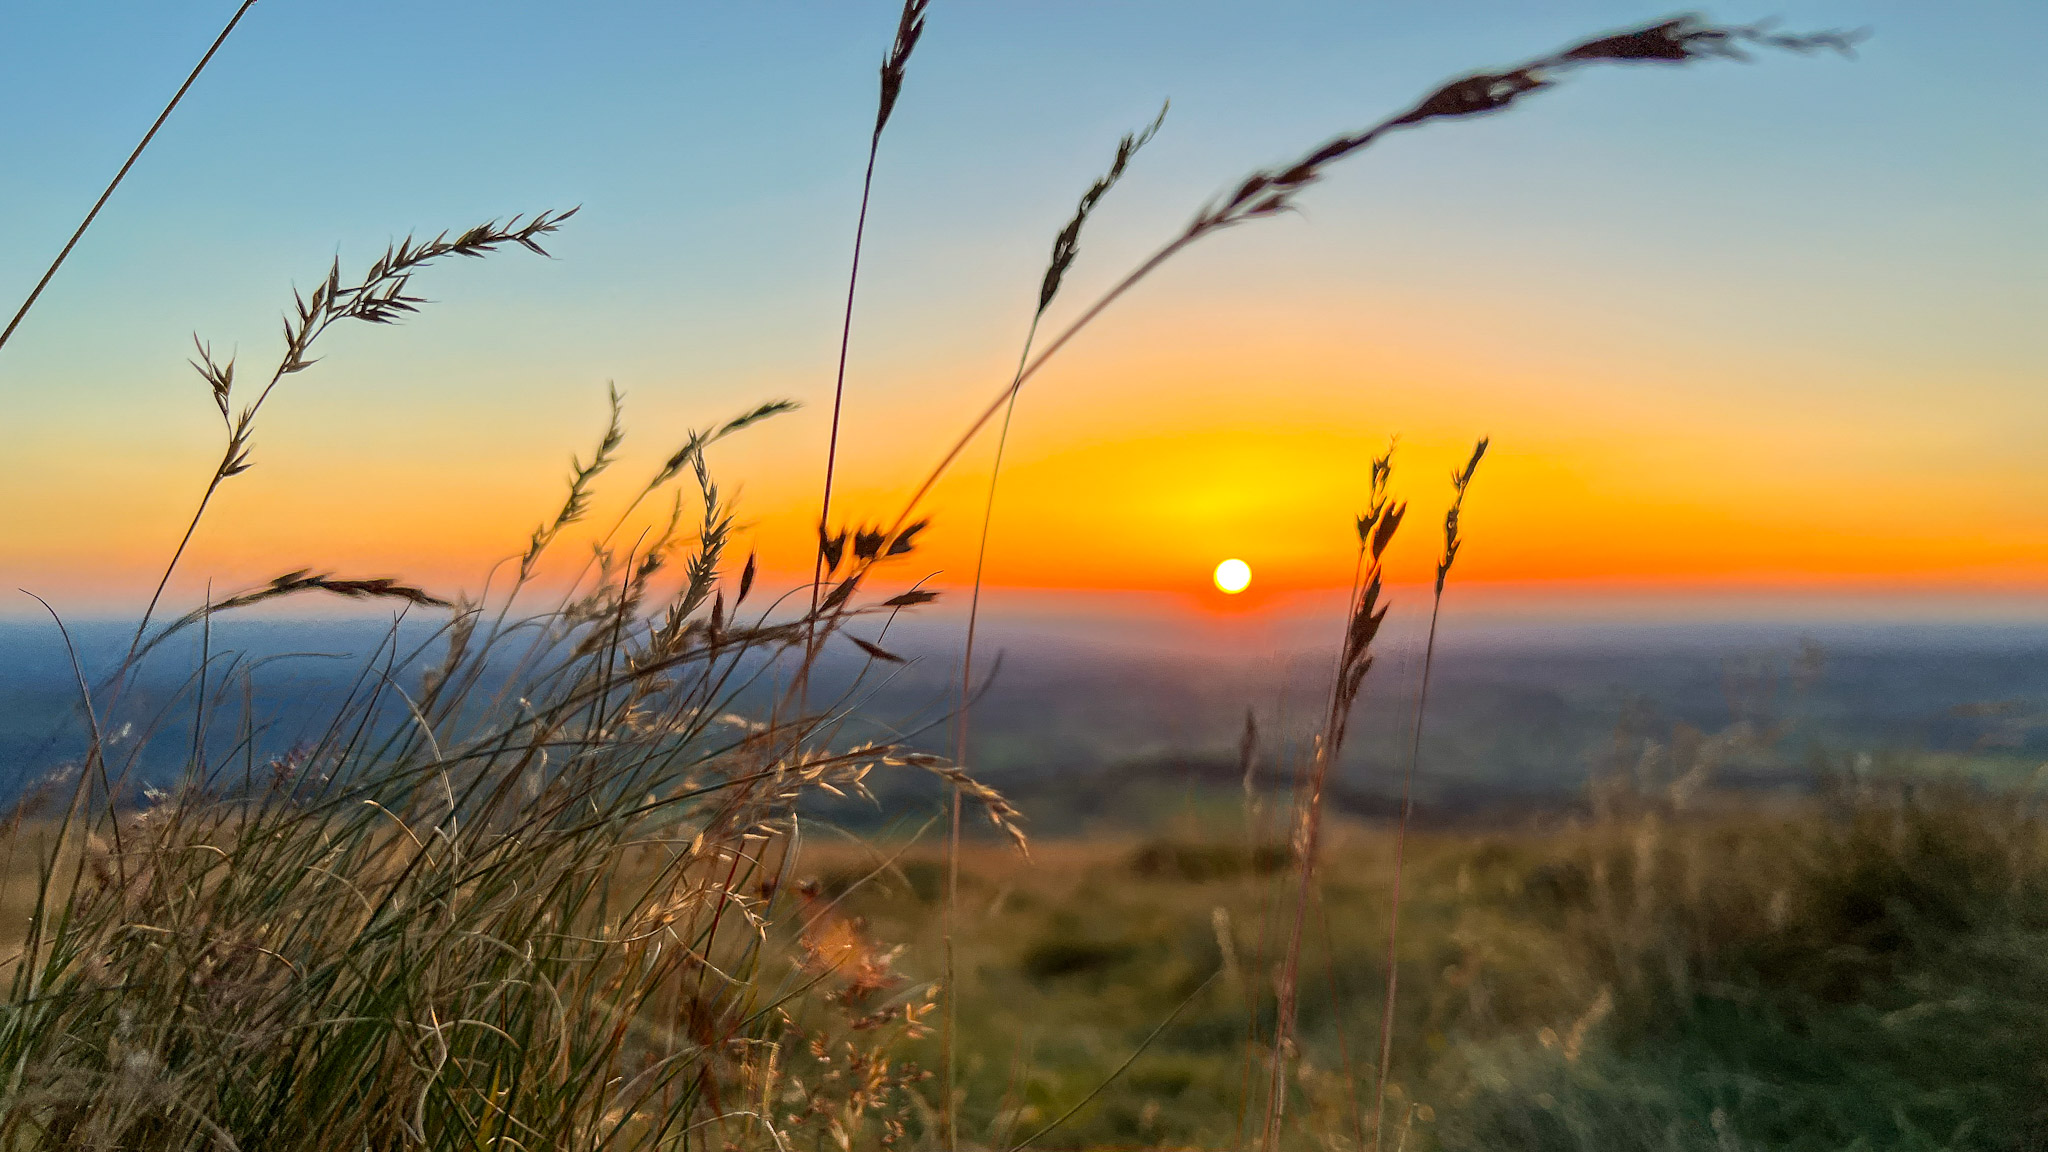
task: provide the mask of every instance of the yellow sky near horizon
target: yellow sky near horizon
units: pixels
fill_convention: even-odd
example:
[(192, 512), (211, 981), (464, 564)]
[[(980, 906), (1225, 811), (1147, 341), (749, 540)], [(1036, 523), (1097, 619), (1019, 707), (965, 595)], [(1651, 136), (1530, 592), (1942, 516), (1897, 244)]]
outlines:
[[(1744, 397), (1716, 389), (1711, 362), (1688, 370), (1645, 360), (1640, 379), (1618, 368), (1581, 376), (1537, 353), (1510, 371), (1424, 328), (1388, 342), (1345, 333), (1277, 340), (1256, 322), (1205, 316), (1190, 324), (1203, 339), (1173, 341), (1170, 293), (1059, 361), (1024, 393), (997, 504), (987, 578), (993, 586), (1198, 591), (1223, 557), (1246, 559), (1260, 594), (1329, 587), (1348, 581), (1369, 459), (1398, 434), (1394, 493), (1413, 505), (1390, 563), (1394, 580), (1426, 581), (1439, 543), (1449, 475), (1481, 433), (1494, 439), (1466, 509), (1461, 582), (1567, 587), (1902, 585), (2048, 590), (2048, 524), (2027, 504), (2041, 483), (2026, 461), (1959, 457), (1930, 484), (1927, 471), (1890, 468), (1895, 452), (1948, 452), (1914, 406), (1836, 420), (1751, 421)], [(297, 566), (412, 578), (441, 590), (476, 589), (490, 560), (516, 551), (528, 531), (557, 505), (569, 453), (585, 453), (603, 419), (601, 390), (570, 399), (574, 419), (540, 422), (488, 415), (382, 423), (339, 443), (319, 431), (352, 416), (345, 363), (337, 363), (290, 382), (258, 437), (257, 469), (228, 483), (197, 540), (183, 585), (239, 586)], [(58, 579), (62, 591), (126, 601), (168, 550), (211, 461), (203, 419), (147, 454), (112, 460), (49, 452), (50, 495), (19, 511), (13, 531), (62, 565), (12, 564), (24, 585)], [(892, 518), (917, 477), (993, 391), (988, 380), (930, 369), (883, 392), (852, 383), (835, 520)], [(771, 578), (801, 580), (821, 472), (816, 452), (828, 411), (815, 403), (717, 448), (714, 466)], [(926, 504), (935, 524), (894, 575), (958, 588), (970, 575), (992, 437), (984, 438)], [(597, 524), (682, 433), (643, 387), (627, 391), (628, 450), (604, 482)], [(1749, 392), (1787, 388), (1786, 404), (1822, 408), (1829, 382), (1809, 378), (1795, 396), (1792, 381), (1750, 381)], [(777, 391), (763, 389), (715, 409), (690, 404), (690, 422), (708, 424)], [(906, 422), (904, 393), (930, 396), (920, 423)]]

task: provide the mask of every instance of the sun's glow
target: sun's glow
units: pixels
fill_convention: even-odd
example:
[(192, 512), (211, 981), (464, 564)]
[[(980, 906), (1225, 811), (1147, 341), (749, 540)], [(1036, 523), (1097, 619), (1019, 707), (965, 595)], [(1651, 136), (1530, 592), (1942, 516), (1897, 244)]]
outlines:
[(1249, 585), (1251, 578), (1251, 571), (1248, 565), (1240, 559), (1230, 558), (1218, 564), (1213, 575), (1214, 582), (1219, 589), (1228, 594), (1235, 594), (1241, 592)]

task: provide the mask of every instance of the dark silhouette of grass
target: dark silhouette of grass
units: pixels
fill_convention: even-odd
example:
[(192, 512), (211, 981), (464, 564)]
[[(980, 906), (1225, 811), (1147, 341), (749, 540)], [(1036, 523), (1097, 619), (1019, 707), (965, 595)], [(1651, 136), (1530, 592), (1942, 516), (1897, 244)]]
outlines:
[(849, 273), (835, 381), (818, 530), (820, 548), (814, 575), (814, 598), (824, 579), (832, 497), (846, 374), (865, 225), (881, 138), (901, 93), (910, 57), (922, 35), (929, 0), (905, 0), (894, 41), (881, 67), (878, 107), (865, 169)]
[(1425, 718), (1445, 584), (1462, 544), (1459, 525), (1464, 499), (1490, 441), (1481, 437), (1465, 467), (1451, 476), (1454, 497), (1444, 521), (1444, 545), (1436, 569), (1429, 629), (1411, 734), (1410, 751), (1402, 785), (1400, 817), (1397, 825), (1392, 896), (1388, 911), (1387, 980), (1379, 1041), (1373, 1122), (1373, 1142), (1376, 1149), (1382, 1145), (1385, 1093), (1392, 1048), (1392, 1024), (1396, 1007), (1399, 916), (1406, 843), (1413, 812), (1413, 782), (1419, 762), (1423, 722)]
[(257, 0), (242, 0), (234, 13), (140, 140), (6, 325), (0, 332), (0, 349), (4, 347), (113, 194), (186, 94)]

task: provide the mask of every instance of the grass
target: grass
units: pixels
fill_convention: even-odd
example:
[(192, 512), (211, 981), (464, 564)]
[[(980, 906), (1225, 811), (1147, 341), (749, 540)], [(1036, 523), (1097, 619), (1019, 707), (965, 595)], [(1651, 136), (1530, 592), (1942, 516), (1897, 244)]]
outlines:
[[(556, 510), (471, 598), (305, 566), (161, 621), (157, 612), (220, 489), (252, 469), (260, 413), (336, 324), (405, 320), (423, 304), (411, 280), (447, 258), (532, 250), (575, 212), (549, 212), (397, 245), (347, 280), (338, 261), (285, 314), (282, 354), (254, 390), (202, 342), (193, 362), (222, 418), (222, 449), (121, 662), (77, 673), (82, 754), (21, 804), (6, 909), (20, 931), (0, 1020), (0, 1148), (594, 1148), (1179, 1145), (1354, 1148), (1856, 1146), (1988, 1147), (2041, 1124), (2037, 967), (2042, 859), (2030, 801), (1849, 794), (1826, 812), (1682, 819), (1678, 793), (1603, 792), (1598, 825), (1565, 833), (1420, 840), (1330, 822), (1321, 802), (1385, 614), (1379, 561), (1404, 512), (1378, 463), (1326, 719), (1278, 827), (1247, 786), (1242, 828), (1190, 825), (1149, 843), (1044, 844), (1028, 870), (1019, 812), (966, 769), (966, 692), (955, 757), (845, 737), (868, 679), (894, 662), (888, 626), (932, 592), (871, 593), (878, 574), (916, 551), (923, 497), (1044, 366), (1118, 300), (1208, 236), (1286, 214), (1329, 169), (1394, 132), (1502, 111), (1584, 67), (1848, 47), (1841, 35), (1799, 37), (1680, 18), (1448, 82), (1406, 110), (1241, 179), (1038, 345), (1089, 214), (1158, 125), (1128, 137), (1054, 244), (1016, 372), (896, 512), (835, 521), (831, 490), (862, 236), (855, 233), (812, 582), (771, 596), (735, 553), (735, 514), (707, 465), (707, 448), (791, 407), (769, 402), (685, 437), (603, 529), (585, 522), (625, 435), (621, 398)], [(316, 592), (447, 614), (425, 636), (396, 624), (315, 740), (275, 749), (251, 706), (258, 665), (211, 645), (217, 615)], [(928, 773), (951, 795), (942, 849), (911, 839), (818, 845), (806, 798), (857, 793), (884, 772)], [(883, 67), (868, 177), (925, 26), (925, 0), (907, 0)], [(198, 636), (200, 657), (169, 705), (128, 691), (170, 637)], [(1986, 1045), (1966, 1080), (1921, 1059), (1923, 1032), (1969, 1015)], [(168, 740), (190, 750), (176, 779), (142, 779), (139, 749)], [(859, 655), (850, 684), (813, 676), (828, 650)], [(976, 809), (1008, 844), (963, 840), (962, 807)], [(1460, 544), (1454, 503), (1436, 593)], [(1242, 754), (1247, 782), (1258, 763), (1250, 722)]]
[(81, 239), (160, 130), (257, 0), (242, 0), (231, 17), (139, 141), (26, 297), (0, 332), (0, 348), (4, 348)]
[[(2027, 1149), (2048, 1135), (2048, 969), (2048, 862), (2038, 800), (1897, 781), (1779, 806), (1709, 794), (1676, 811), (1665, 796), (1635, 794), (1601, 820), (1507, 832), (1429, 832), (1412, 837), (1398, 963), (1404, 991), (1392, 1031), (1387, 1144), (1439, 1149)], [(978, 978), (961, 989), (967, 1137), (988, 1148), (1061, 1114), (1095, 1088), (1191, 992), (1196, 997), (1109, 1088), (1042, 1147), (1247, 1147), (1261, 1126), (1244, 1073), (1265, 1064), (1278, 1013), (1279, 893), (1293, 878), (1220, 824), (1170, 822), (1151, 835), (1039, 845), (1029, 866), (988, 848), (965, 857), (961, 967)], [(1357, 1097), (1370, 1107), (1373, 1080), (1344, 1074), (1343, 1039), (1375, 1035), (1396, 860), (1384, 827), (1340, 823), (1330, 829), (1302, 991), (1298, 1060), (1288, 1072), (1290, 1146), (1351, 1148)], [(910, 944), (905, 962), (932, 955), (941, 854), (911, 850), (847, 901), (876, 939)], [(865, 868), (868, 850), (838, 848), (808, 860), (828, 889)]]
[[(1674, 806), (1671, 788), (1610, 787), (1602, 818), (1510, 832), (1419, 832), (1412, 838), (1399, 963), (1404, 979), (1388, 1093), (1390, 1140), (1440, 1149), (2031, 1148), (2047, 1128), (2048, 849), (2037, 798), (1899, 780), (1842, 786), (1830, 796), (1772, 806), (1702, 792)], [(1294, 880), (1284, 841), (1245, 842), (1229, 825), (1190, 818), (1145, 834), (1037, 844), (1030, 862), (998, 844), (969, 843), (960, 860), (961, 1141), (1004, 1148), (1086, 1101), (1037, 1147), (1237, 1147), (1256, 1137), (1263, 1087), (1246, 1092), (1246, 1071), (1270, 1059), (1282, 893)], [(905, 1142), (936, 1135), (928, 1071), (940, 1056), (931, 1027), (947, 880), (943, 844), (811, 839), (794, 858), (755, 853), (790, 898), (745, 970), (752, 997), (690, 965), (670, 991), (704, 998), (642, 999), (634, 1018), (702, 1024), (789, 993), (748, 1040), (776, 1050), (772, 1073), (757, 1052), (720, 1062), (718, 1114), (738, 1126), (765, 1092), (782, 1135), (879, 1144), (895, 1121)], [(1329, 828), (1289, 1091), (1289, 1147), (1350, 1147), (1354, 1105), (1373, 1085), (1343, 1072), (1342, 1038), (1373, 1033), (1394, 859), (1382, 827), (1338, 823)], [(239, 1028), (204, 1027), (270, 1053), (279, 1025), (267, 1012), (316, 1016), (296, 987), (226, 963), (217, 944), (191, 1007), (232, 1005)], [(497, 1023), (548, 1016), (516, 1002), (491, 1015), (500, 985), (443, 1002), (427, 972), (382, 984), (398, 1020)], [(121, 997), (65, 1030), (125, 1056), (169, 1035)], [(664, 883), (669, 853), (649, 842), (609, 858), (620, 910), (672, 908), (637, 896)], [(514, 932), (478, 904), (462, 904), (411, 934), (414, 944), (453, 937), (480, 912), (494, 939)], [(329, 1134), (369, 1135), (346, 1123), (313, 1139), (305, 1129), (269, 1128), (270, 1146), (344, 1146)], [(712, 876), (667, 889), (708, 901), (737, 888), (759, 901), (762, 887)], [(358, 1040), (432, 1058), (431, 1028)], [(399, 848), (373, 821), (352, 876)], [(557, 973), (570, 1005), (616, 1025), (621, 1015), (571, 995), (587, 986)], [(218, 942), (244, 923), (276, 924), (277, 910), (262, 907), (207, 934)], [(374, 944), (324, 945), (374, 971)], [(526, 960), (507, 956), (499, 980), (524, 987)], [(159, 969), (133, 957), (102, 961), (141, 977)], [(113, 882), (88, 868), (81, 883), (100, 894)], [(386, 1067), (392, 1087), (427, 1076)], [(318, 1104), (316, 1073), (294, 1108)], [(556, 910), (519, 902), (545, 923)], [(603, 948), (569, 950), (587, 963)]]

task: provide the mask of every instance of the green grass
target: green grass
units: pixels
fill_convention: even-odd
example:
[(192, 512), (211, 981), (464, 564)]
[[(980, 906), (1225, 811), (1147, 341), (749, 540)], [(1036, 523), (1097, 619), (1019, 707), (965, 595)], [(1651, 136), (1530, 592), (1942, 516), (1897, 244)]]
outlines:
[[(1519, 833), (1436, 833), (1412, 843), (1407, 897), (1389, 1131), (1414, 1119), (1409, 1147), (1453, 1149), (2027, 1149), (2048, 1137), (2048, 850), (2034, 805), (1950, 786), (1893, 784), (1864, 795), (1771, 806), (1722, 797), (1711, 814), (1675, 814), (1644, 805), (1594, 824)], [(1283, 871), (1273, 872), (1226, 829), (1183, 827), (1168, 836), (1044, 845), (1030, 867), (990, 852), (969, 855), (963, 879), (962, 973), (963, 1137), (994, 1148), (1060, 1115), (1094, 1089), (1185, 999), (1188, 1004), (1115, 1082), (1043, 1145), (1240, 1148), (1255, 1135), (1272, 1026)], [(1351, 825), (1332, 844), (1304, 972), (1292, 1145), (1354, 1147), (1360, 1115), (1369, 1111), (1391, 859), (1385, 831)], [(909, 942), (904, 969), (929, 975), (937, 929), (930, 857), (915, 850), (846, 901), (878, 942)], [(867, 871), (851, 852), (810, 860), (828, 889)], [(1218, 923), (1237, 953), (1226, 965)]]
[[(322, 832), (355, 881), (279, 882), (311, 846), (284, 824), (187, 830), (191, 841), (241, 845), (235, 862), (178, 869), (181, 898), (160, 872), (122, 897), (90, 866), (83, 873), (68, 967), (44, 969), (63, 1009), (8, 1015), (5, 1050), (16, 1073), (8, 1146), (207, 1146), (168, 1100), (211, 1118), (246, 1147), (407, 1146), (405, 1092), (422, 1092), (425, 1146), (482, 1146), (528, 1123), (558, 1146), (643, 1143), (594, 1075), (569, 1073), (686, 1053), (706, 1078), (674, 1085), (679, 1111), (743, 1146), (774, 1146), (742, 1113), (768, 1112), (785, 1141), (927, 1144), (936, 1134), (932, 1000), (939, 967), (945, 860), (939, 844), (837, 841), (815, 828), (800, 856), (769, 855), (751, 884), (678, 874), (662, 845), (528, 829), (519, 861), (467, 891), (431, 857), (404, 883), (387, 872), (414, 858), (375, 814)], [(1388, 1129), (1414, 1149), (1942, 1149), (2017, 1152), (2048, 1138), (2048, 842), (2033, 798), (1897, 780), (1794, 804), (1705, 795), (1692, 812), (1636, 797), (1595, 821), (1516, 832), (1430, 832), (1411, 841)], [(1273, 1027), (1284, 890), (1294, 879), (1284, 846), (1187, 818), (1149, 835), (1040, 843), (1030, 863), (1000, 845), (967, 846), (958, 931), (961, 1142), (1006, 1148), (1088, 1101), (1037, 1147), (1240, 1147), (1256, 1132)], [(1385, 828), (1333, 827), (1305, 964), (1287, 1146), (1348, 1149), (1368, 1120), (1391, 860)], [(726, 891), (759, 900), (761, 875), (785, 877), (780, 929), (712, 933), (720, 978), (687, 961), (664, 969), (643, 945), (555, 939), (551, 927), (618, 923)], [(188, 940), (265, 940), (303, 976), (216, 948), (168, 947), (134, 929), (184, 915)], [(415, 896), (384, 935), (342, 895), (353, 889), (438, 895), (431, 912)], [(588, 879), (537, 898), (514, 895), (529, 878)], [(469, 1022), (443, 1057), (424, 1021)], [(495, 1079), (521, 1084), (521, 1107), (491, 1090)], [(20, 859), (8, 907), (20, 916)], [(702, 934), (703, 915), (671, 922)], [(624, 1028), (615, 1050), (592, 1040)]]

